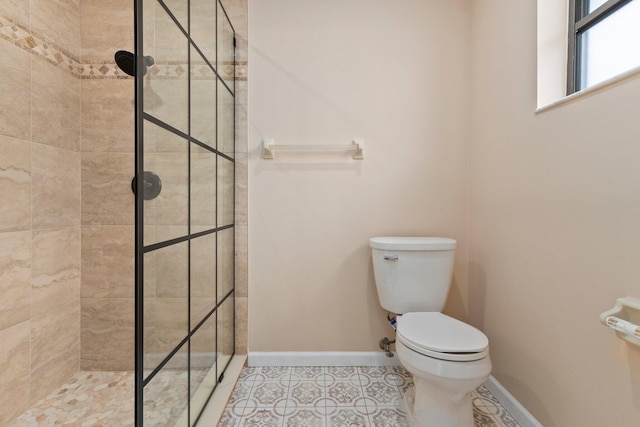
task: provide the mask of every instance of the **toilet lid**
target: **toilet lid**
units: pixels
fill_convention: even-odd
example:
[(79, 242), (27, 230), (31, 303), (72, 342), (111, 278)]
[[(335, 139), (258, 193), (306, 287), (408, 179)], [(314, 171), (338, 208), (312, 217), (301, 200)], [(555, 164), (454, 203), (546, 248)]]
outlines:
[(488, 354), (488, 339), (482, 332), (472, 326), (438, 312), (423, 312), (419, 313), (406, 313), (398, 318), (397, 334), (403, 343), (415, 351), (434, 357), (447, 360), (478, 360)]

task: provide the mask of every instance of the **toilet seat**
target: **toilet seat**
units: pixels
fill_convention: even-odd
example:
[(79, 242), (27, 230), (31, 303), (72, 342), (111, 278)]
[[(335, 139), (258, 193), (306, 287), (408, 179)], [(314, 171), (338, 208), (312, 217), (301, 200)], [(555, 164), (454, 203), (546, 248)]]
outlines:
[(398, 317), (397, 338), (410, 349), (424, 355), (442, 360), (459, 361), (473, 361), (481, 359), (488, 355), (488, 339), (482, 332), (472, 326), (438, 312), (421, 312), (419, 313), (407, 313)]

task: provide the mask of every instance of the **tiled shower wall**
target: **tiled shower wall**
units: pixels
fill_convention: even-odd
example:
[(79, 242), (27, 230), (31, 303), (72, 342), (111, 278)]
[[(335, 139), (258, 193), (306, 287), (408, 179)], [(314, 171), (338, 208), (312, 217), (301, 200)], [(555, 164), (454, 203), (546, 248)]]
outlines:
[[(134, 167), (133, 80), (122, 73), (113, 63), (113, 53), (119, 49), (133, 50), (133, 9), (131, 0), (72, 0), (61, 2), (42, 0), (5, 0), (0, 6), (0, 193), (0, 294), (0, 415), (2, 425), (71, 376), (77, 370), (124, 370), (133, 368), (134, 262), (134, 213), (130, 182)], [(247, 353), (247, 120), (246, 116), (247, 12), (246, 0), (225, 0), (225, 5), (237, 33), (236, 120), (236, 354)]]
[(0, 5), (0, 296), (0, 425), (4, 425), (77, 371), (80, 357), (80, 140), (80, 80), (77, 75), (80, 53), (80, 1), (53, 2), (46, 0), (4, 0)]
[(129, 0), (81, 0), (81, 16), (82, 64), (88, 69), (81, 79), (82, 163), (82, 232), (81, 338), (80, 369), (85, 370), (133, 370), (134, 364), (134, 199), (130, 186), (134, 171), (134, 80), (117, 69), (113, 54), (119, 50), (134, 51), (133, 14), (133, 2)]
[(234, 27), (236, 38), (235, 103), (235, 162), (235, 284), (236, 288), (235, 313), (235, 332), (236, 354), (247, 354), (248, 306), (248, 143), (247, 127), (248, 123), (247, 113), (248, 91), (248, 37), (247, 0), (221, 0)]

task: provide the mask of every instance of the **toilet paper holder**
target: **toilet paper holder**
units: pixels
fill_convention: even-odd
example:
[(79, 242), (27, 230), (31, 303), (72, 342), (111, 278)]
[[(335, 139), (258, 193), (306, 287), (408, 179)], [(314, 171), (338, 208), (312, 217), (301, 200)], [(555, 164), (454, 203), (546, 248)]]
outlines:
[(615, 330), (618, 337), (634, 344), (640, 346), (640, 299), (629, 297), (624, 297), (616, 299), (616, 305), (610, 310), (603, 312), (600, 316), (600, 320), (602, 324)]

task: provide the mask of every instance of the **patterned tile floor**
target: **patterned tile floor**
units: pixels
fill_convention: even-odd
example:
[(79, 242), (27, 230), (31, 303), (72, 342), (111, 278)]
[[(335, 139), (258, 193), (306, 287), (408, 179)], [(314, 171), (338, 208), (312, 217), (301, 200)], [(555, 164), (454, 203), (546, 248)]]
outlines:
[[(397, 427), (410, 426), (403, 402), (403, 394), (412, 388), (413, 382), (410, 374), (402, 367), (256, 367), (243, 370), (220, 421), (219, 427), (261, 426), (270, 427), (298, 426), (313, 427), (347, 427), (351, 426), (372, 427)], [(480, 386), (472, 395), (475, 427), (520, 427), (516, 421), (484, 386)]]

